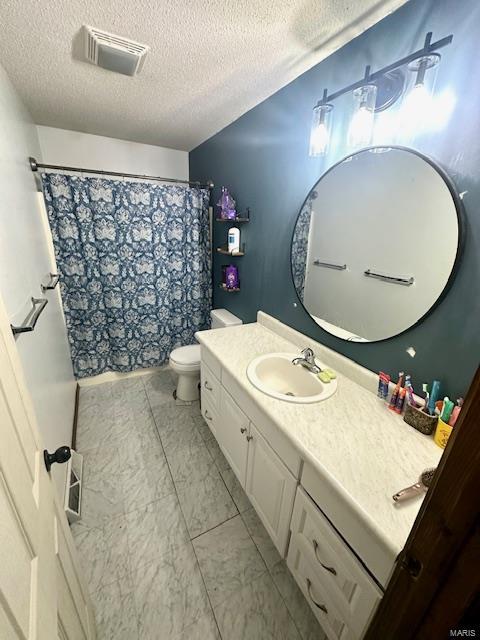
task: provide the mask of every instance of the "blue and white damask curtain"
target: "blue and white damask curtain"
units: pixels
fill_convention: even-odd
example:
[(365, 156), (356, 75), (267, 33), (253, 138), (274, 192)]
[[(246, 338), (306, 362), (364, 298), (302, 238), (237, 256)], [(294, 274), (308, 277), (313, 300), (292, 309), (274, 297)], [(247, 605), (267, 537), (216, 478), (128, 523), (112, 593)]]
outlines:
[(139, 368), (157, 366), (167, 361), (171, 350), (178, 346), (194, 343), (194, 332), (208, 327), (211, 304), (211, 271), (209, 243), (208, 191), (196, 188), (46, 173), (42, 176), (44, 193), (58, 267), (61, 277), (61, 289), (74, 371), (78, 378), (110, 371), (126, 372)]

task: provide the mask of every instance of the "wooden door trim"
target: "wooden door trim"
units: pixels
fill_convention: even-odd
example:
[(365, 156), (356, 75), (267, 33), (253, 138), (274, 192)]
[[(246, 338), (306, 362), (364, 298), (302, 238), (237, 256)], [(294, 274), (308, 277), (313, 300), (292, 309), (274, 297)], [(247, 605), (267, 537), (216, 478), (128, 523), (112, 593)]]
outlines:
[[(447, 608), (443, 607), (443, 615), (434, 604), (438, 595), (441, 600), (441, 593), (451, 579), (463, 588), (456, 595), (456, 616), (462, 614), (458, 606), (461, 601), (464, 612), (470, 607), (472, 585), (480, 588), (478, 570), (480, 559), (479, 545), (471, 541), (479, 540), (473, 536), (479, 519), (480, 505), (479, 491), (480, 483), (480, 369), (478, 369), (468, 392), (465, 403), (429, 490), (398, 561), (384, 596), (365, 636), (365, 640), (406, 640), (410, 638), (428, 638), (427, 630), (435, 615), (435, 630), (448, 638), (448, 630), (454, 622)], [(470, 563), (463, 563), (463, 577), (460, 582), (456, 565), (465, 554), (470, 558)], [(478, 555), (476, 565), (471, 561), (474, 553)]]

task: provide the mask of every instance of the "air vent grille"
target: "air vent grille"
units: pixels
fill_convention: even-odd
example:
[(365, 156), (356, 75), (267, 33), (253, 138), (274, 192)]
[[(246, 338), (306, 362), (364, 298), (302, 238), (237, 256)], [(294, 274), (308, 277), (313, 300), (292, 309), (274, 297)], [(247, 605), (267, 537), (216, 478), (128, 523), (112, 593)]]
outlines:
[(85, 25), (85, 54), (88, 61), (95, 65), (127, 75), (135, 75), (141, 70), (149, 47), (140, 43), (99, 29)]

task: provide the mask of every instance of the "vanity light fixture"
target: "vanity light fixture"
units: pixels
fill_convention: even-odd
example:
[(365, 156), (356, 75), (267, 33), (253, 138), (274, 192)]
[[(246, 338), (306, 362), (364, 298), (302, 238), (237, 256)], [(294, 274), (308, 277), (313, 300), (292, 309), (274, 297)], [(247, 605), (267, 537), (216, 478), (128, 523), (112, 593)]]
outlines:
[[(348, 143), (349, 147), (368, 146), (371, 142), (375, 112), (386, 109), (398, 100), (403, 90), (403, 75), (401, 69), (406, 67), (416, 74), (414, 86), (406, 97), (402, 106), (402, 111), (416, 110), (418, 120), (418, 103), (422, 104), (423, 115), (431, 101), (431, 82), (429, 90), (425, 82), (427, 71), (437, 66), (441, 58), (437, 50), (450, 44), (453, 39), (453, 34), (432, 43), (432, 31), (426, 34), (423, 48), (414, 52), (371, 74), (368, 65), (363, 79), (353, 83), (329, 95), (325, 88), (322, 99), (314, 106), (311, 126), (309, 156), (316, 157), (327, 152), (331, 134), (331, 119), (333, 108), (332, 102), (337, 98), (352, 91), (355, 102), (355, 111), (348, 132)], [(381, 91), (376, 90), (378, 86), (382, 87)]]
[(309, 156), (314, 157), (325, 154), (327, 152), (330, 140), (333, 105), (326, 102), (327, 92), (325, 88), (322, 100), (317, 103), (313, 110), (311, 132), (310, 137)]

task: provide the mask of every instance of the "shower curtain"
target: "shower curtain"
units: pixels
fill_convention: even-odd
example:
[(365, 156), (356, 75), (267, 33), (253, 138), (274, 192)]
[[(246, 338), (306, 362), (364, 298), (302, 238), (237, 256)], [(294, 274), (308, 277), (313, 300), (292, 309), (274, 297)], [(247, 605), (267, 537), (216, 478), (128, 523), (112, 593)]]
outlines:
[(42, 177), (46, 206), (51, 227), (74, 371), (77, 378), (96, 375), (108, 371), (128, 372), (135, 369), (161, 365), (167, 361), (171, 350), (178, 346), (194, 343), (194, 332), (209, 327), (209, 314), (211, 307), (211, 261), (209, 243), (208, 190), (196, 188), (76, 176), (45, 172)]

